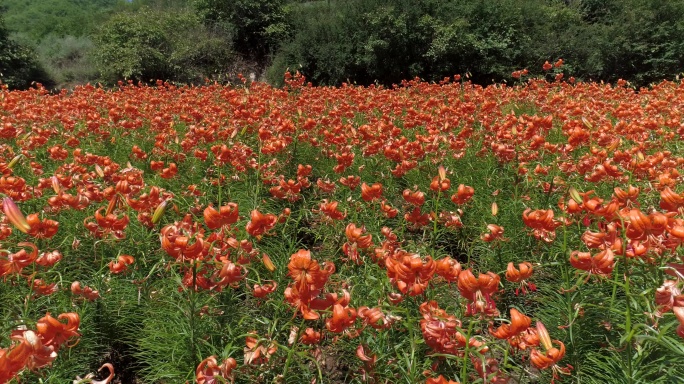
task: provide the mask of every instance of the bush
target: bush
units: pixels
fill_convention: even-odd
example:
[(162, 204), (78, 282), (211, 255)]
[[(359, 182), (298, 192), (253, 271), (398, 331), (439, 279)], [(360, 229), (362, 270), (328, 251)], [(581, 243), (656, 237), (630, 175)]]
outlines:
[(104, 24), (95, 37), (96, 46), (95, 55), (96, 64), (104, 81), (111, 83), (121, 79), (128, 79), (145, 81), (163, 79), (189, 83), (202, 82), (204, 78), (217, 75), (227, 68), (234, 59), (234, 55), (229, 43), (229, 38), (219, 29), (210, 29), (204, 26), (196, 15), (188, 11), (168, 12), (153, 11), (148, 8), (144, 8), (137, 12), (117, 14)]
[(645, 85), (663, 78), (673, 78), (681, 70), (684, 56), (684, 3), (649, 0), (614, 1), (600, 2), (592, 0), (567, 1), (545, 0), (445, 1), (354, 0), (348, 1), (313, 2), (293, 5), (292, 20), (295, 32), (291, 40), (282, 44), (268, 71), (270, 80), (277, 81), (286, 68), (298, 68), (315, 84), (337, 85), (346, 81), (368, 84), (376, 82), (387, 85), (417, 76), (434, 82), (455, 74), (469, 74), (470, 79), (480, 84), (511, 80), (511, 71), (528, 67), (532, 75), (539, 75), (544, 62), (564, 58), (567, 63), (565, 72), (579, 79), (615, 81), (620, 78), (631, 80), (636, 86)]
[(64, 87), (77, 84), (83, 84), (97, 80), (98, 74), (97, 70), (94, 66), (92, 55), (94, 47), (94, 44), (91, 38), (83, 36), (78, 37), (69, 35), (63, 37), (59, 37), (55, 35), (49, 35), (42, 40), (36, 49), (39, 63), (50, 77), (55, 82), (57, 87)]
[(34, 59), (34, 54), (31, 49), (18, 43), (10, 38), (9, 32), (5, 27), (1, 13), (0, 16), (0, 83), (6, 84), (9, 88), (16, 89), (23, 89), (29, 87), (33, 81), (42, 82), (46, 82), (47, 78)]

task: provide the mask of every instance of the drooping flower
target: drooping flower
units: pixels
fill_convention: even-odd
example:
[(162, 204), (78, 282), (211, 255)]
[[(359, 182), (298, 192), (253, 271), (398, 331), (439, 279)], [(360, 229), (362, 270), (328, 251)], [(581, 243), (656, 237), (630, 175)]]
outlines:
[(218, 211), (211, 205), (204, 209), (203, 214), (205, 223), (209, 229), (217, 229), (232, 224), (236, 223), (239, 217), (238, 207), (236, 203), (231, 203), (221, 206)]
[(481, 313), (487, 316), (494, 316), (498, 314), (496, 305), (491, 296), (497, 291), (500, 280), (499, 276), (491, 271), (484, 274), (480, 273), (477, 279), (470, 269), (460, 272), (458, 279), (458, 288), (462, 296), (466, 298), (469, 302), (467, 305), (467, 314), (470, 315)]
[(519, 264), (517, 270), (513, 263), (509, 262), (506, 273), (506, 279), (511, 282), (519, 283), (519, 287), (515, 289), (516, 296), (521, 290), (523, 294), (526, 294), (528, 289), (532, 291), (536, 291), (536, 287), (533, 283), (526, 281), (532, 276), (533, 270), (533, 265), (529, 262), (524, 262)]
[(278, 221), (278, 217), (276, 215), (268, 213), (269, 214), (263, 214), (256, 209), (251, 212), (250, 216), (250, 220), (246, 226), (247, 233), (253, 236), (258, 238), (265, 233), (269, 231), (276, 225)]

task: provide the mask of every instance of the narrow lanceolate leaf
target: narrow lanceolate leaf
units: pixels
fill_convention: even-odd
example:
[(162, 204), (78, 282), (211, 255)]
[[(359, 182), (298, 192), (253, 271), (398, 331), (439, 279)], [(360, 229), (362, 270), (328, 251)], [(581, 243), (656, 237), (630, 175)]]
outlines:
[(24, 233), (26, 233), (30, 230), (30, 226), (26, 219), (18, 207), (10, 197), (4, 197), (3, 200), (3, 212), (7, 217), (10, 222), (19, 230)]

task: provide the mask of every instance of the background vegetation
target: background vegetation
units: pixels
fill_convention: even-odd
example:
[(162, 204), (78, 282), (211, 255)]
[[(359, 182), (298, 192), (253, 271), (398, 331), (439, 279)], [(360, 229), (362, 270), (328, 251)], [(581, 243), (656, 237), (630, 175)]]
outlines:
[(417, 76), (434, 82), (455, 74), (468, 75), (474, 82), (482, 84), (511, 80), (511, 71), (526, 68), (539, 75), (543, 62), (564, 58), (569, 72), (578, 79), (613, 81), (623, 77), (638, 86), (677, 76), (684, 63), (684, 1), (634, 0), (477, 0), (353, 0), (347, 1), (241, 0), (228, 2), (215, 0), (64, 0), (33, 1), (5, 0), (3, 14), (6, 27), (0, 35), (0, 44), (11, 44), (15, 49), (3, 49), (3, 81), (13, 87), (25, 87), (34, 79), (59, 87), (98, 81), (111, 84), (120, 79), (147, 80), (157, 78), (186, 83), (201, 83), (204, 78), (233, 79), (238, 72), (251, 73), (280, 86), (286, 68), (298, 69), (315, 84), (338, 85), (344, 82), (393, 84)]

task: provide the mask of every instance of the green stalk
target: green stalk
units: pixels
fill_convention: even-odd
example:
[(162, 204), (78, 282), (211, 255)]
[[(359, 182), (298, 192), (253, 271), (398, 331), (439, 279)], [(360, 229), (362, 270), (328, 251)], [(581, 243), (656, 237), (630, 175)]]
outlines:
[(288, 370), (292, 359), (292, 356), (295, 352), (295, 350), (299, 341), (299, 338), (303, 329), (304, 329), (305, 324), (305, 320), (303, 318), (298, 329), (297, 336), (288, 353), (285, 363), (282, 375), (282, 377), (287, 377)]
[(222, 173), (221, 166), (219, 163), (218, 168), (218, 208), (219, 212), (222, 204), (222, 183), (221, 181), (222, 177)]
[[(579, 363), (576, 358), (573, 328), (574, 321), (573, 314), (574, 316), (573, 297), (571, 295), (572, 286), (570, 279), (566, 262), (564, 262), (560, 264), (561, 266), (564, 283), (564, 294), (567, 307), (568, 327), (568, 332), (570, 340), (570, 348), (572, 355), (573, 366), (577, 367)], [(567, 243), (567, 229), (564, 225), (563, 235), (562, 254), (567, 261), (568, 252)]]
[(189, 295), (190, 308), (189, 309), (190, 336), (190, 342), (192, 358), (193, 367), (197, 367), (199, 363), (197, 360), (196, 352), (195, 333), (195, 322), (196, 300), (196, 281), (197, 273), (196, 264), (193, 260), (192, 271), (192, 286)]
[(465, 348), (462, 365), (460, 375), (461, 380), (463, 384), (467, 384), (468, 380), (467, 375), (467, 360), (469, 356), (469, 343), (475, 321), (471, 320), (469, 323), (468, 330), (466, 337), (466, 343)]
[(626, 339), (625, 341), (627, 344), (626, 348), (627, 352), (627, 359), (628, 381), (629, 384), (633, 384), (633, 378), (632, 369), (633, 371), (631, 355), (632, 356), (631, 334), (632, 330), (631, 318), (630, 297), (630, 289), (629, 266), (629, 259), (625, 253), (625, 258), (624, 256), (625, 266), (625, 292), (626, 308), (625, 317), (626, 315), (625, 324)]
[(437, 196), (435, 200), (435, 204), (434, 208), (435, 214), (436, 217), (433, 220), (433, 241), (436, 241), (437, 231), (438, 214), (439, 208), (439, 202), (441, 195), (441, 190), (437, 190)]

